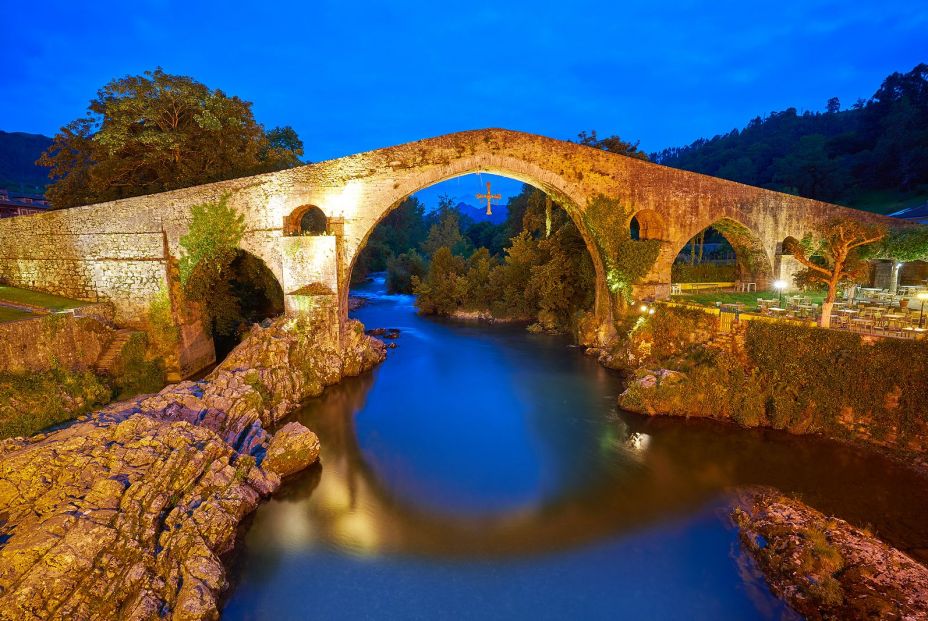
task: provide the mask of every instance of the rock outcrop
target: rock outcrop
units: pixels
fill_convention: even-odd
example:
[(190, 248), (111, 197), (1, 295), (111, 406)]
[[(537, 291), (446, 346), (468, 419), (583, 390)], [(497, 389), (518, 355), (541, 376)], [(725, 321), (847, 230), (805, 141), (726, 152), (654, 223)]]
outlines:
[(303, 399), (316, 395), (345, 375), (356, 375), (384, 359), (384, 345), (364, 334), (360, 324), (352, 323), (339, 344), (324, 327), (303, 319), (281, 318), (266, 328), (256, 327), (228, 359), (203, 381), (175, 384), (154, 395), (116, 404), (48, 435), (6, 440), (0, 443), (0, 619), (217, 619), (217, 598), (227, 584), (220, 558), (234, 543), (238, 522), (281, 483), (279, 479), (316, 461), (319, 449), (317, 436), (297, 423), (286, 424), (273, 439), (266, 429), (295, 409)]
[(837, 518), (830, 518), (794, 499), (788, 498), (767, 487), (740, 491), (738, 505), (732, 513), (745, 547), (760, 567), (773, 591), (807, 619), (897, 619), (920, 620), (928, 619), (928, 569), (898, 550), (881, 541), (871, 534)]

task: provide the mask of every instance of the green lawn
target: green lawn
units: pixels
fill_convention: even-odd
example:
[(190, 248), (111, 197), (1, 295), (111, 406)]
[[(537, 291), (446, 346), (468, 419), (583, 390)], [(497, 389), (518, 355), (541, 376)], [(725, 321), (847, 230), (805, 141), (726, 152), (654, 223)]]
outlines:
[(81, 301), (50, 294), (6, 286), (0, 286), (0, 301), (7, 301), (11, 302), (31, 305), (45, 308), (51, 311), (58, 311), (71, 309), (86, 305), (88, 302)]
[(32, 313), (7, 307), (0, 306), (0, 323), (5, 323), (33, 317), (37, 316)]
[[(756, 309), (758, 298), (769, 299), (777, 298), (777, 294), (774, 290), (744, 293), (732, 292), (717, 292), (675, 295), (670, 300), (677, 302), (689, 302), (705, 306), (716, 307), (716, 302), (725, 303), (743, 303), (750, 309)], [(811, 298), (813, 303), (821, 304), (825, 296), (825, 292), (808, 292), (800, 294), (804, 297)], [(784, 293), (783, 298), (785, 304), (787, 299), (796, 293)]]

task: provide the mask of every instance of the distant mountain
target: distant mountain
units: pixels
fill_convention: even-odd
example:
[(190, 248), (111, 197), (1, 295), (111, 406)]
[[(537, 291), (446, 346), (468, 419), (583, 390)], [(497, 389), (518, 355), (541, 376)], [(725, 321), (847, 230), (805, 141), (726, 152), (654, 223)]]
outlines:
[(508, 211), (506, 204), (492, 204), (492, 215), (486, 216), (486, 205), (476, 206), (464, 202), (460, 202), (455, 206), (459, 213), (468, 217), (476, 222), (488, 222), (494, 225), (499, 225), (505, 223), (507, 219)]
[(16, 191), (36, 193), (41, 194), (48, 183), (48, 169), (37, 166), (35, 162), (52, 142), (51, 138), (43, 135), (18, 132), (10, 132), (0, 131), (0, 186)]

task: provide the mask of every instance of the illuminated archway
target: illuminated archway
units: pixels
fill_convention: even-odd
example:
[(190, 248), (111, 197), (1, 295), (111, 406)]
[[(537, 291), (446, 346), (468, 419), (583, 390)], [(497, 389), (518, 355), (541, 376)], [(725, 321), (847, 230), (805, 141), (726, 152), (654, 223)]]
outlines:
[(630, 231), (632, 239), (641, 240), (666, 240), (668, 231), (665, 220), (657, 211), (650, 209), (642, 209), (634, 214), (630, 222)]
[(314, 205), (305, 205), (296, 209), (285, 219), (284, 232), (286, 236), (309, 235), (325, 235), (328, 231), (328, 219), (324, 212), (318, 207)]
[(686, 282), (683, 274), (686, 270), (678, 266), (687, 265), (698, 269), (691, 270), (697, 273), (689, 280), (697, 282), (704, 281), (723, 283), (754, 283), (758, 291), (768, 289), (773, 283), (773, 268), (769, 257), (759, 236), (743, 224), (733, 219), (726, 217), (715, 221), (698, 231), (677, 250), (672, 276), (673, 282)]

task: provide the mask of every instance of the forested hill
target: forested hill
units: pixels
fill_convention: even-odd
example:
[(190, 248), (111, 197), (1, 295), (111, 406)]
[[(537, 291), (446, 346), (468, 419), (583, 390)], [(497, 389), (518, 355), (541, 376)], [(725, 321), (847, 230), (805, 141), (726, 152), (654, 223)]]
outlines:
[(0, 131), (0, 187), (11, 189), (17, 191), (41, 194), (49, 181), (47, 168), (37, 166), (35, 162), (51, 143), (52, 139), (44, 135), (19, 132), (10, 132)]
[(650, 156), (657, 163), (803, 196), (883, 212), (928, 199), (928, 64), (922, 63), (907, 73), (895, 73), (889, 76), (869, 100), (859, 100), (849, 109), (842, 110), (838, 99), (828, 100), (826, 111), (798, 113), (794, 108), (753, 119), (744, 129), (696, 141), (687, 147), (666, 149)]

